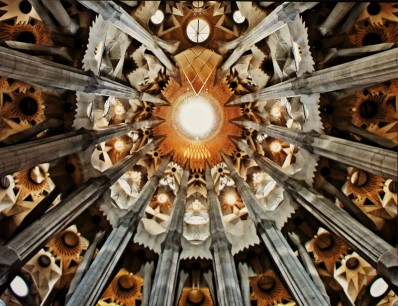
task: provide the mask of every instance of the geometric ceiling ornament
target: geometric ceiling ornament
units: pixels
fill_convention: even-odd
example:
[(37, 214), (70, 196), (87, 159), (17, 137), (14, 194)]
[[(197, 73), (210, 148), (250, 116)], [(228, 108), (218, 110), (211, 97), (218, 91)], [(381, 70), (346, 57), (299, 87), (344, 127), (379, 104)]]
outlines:
[(176, 63), (183, 72), (189, 83), (198, 96), (205, 85), (213, 71), (214, 71), (221, 61), (222, 57), (213, 51), (202, 47), (197, 45), (192, 48), (185, 51), (175, 56)]

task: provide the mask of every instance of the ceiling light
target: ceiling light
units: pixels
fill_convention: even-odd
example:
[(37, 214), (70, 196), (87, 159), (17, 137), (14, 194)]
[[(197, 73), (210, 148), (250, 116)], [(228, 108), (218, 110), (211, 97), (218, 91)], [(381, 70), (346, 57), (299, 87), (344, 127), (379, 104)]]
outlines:
[(210, 135), (215, 128), (217, 123), (217, 120), (215, 110), (211, 102), (202, 96), (190, 96), (178, 106), (176, 120), (177, 125), (180, 127), (182, 133), (189, 138), (194, 139), (202, 139)]
[(388, 284), (381, 278), (377, 278), (373, 283), (370, 288), (370, 294), (374, 297), (376, 298), (381, 296), (386, 293), (386, 292), (389, 288)]
[(168, 199), (168, 196), (166, 194), (162, 193), (161, 195), (160, 193), (157, 197), (157, 201), (162, 204), (166, 203)]
[(240, 10), (238, 10), (233, 13), (233, 18), (236, 23), (240, 24), (244, 22), (246, 18), (243, 16)]
[(281, 151), (282, 147), (280, 143), (275, 141), (271, 143), (270, 148), (272, 152), (277, 153)]
[(157, 10), (155, 13), (150, 19), (154, 24), (159, 24), (163, 22), (164, 18), (164, 14), (161, 10)]
[(10, 288), (14, 295), (18, 296), (19, 297), (26, 297), (29, 293), (29, 288), (26, 282), (21, 276), (17, 275), (11, 282), (10, 284)]
[(226, 196), (226, 203), (230, 205), (234, 205), (236, 202), (236, 197), (234, 195), (230, 194)]
[(124, 146), (124, 142), (121, 140), (117, 140), (114, 144), (114, 148), (118, 151), (122, 151)]
[(197, 43), (201, 43), (208, 39), (210, 35), (210, 26), (205, 20), (197, 18), (199, 19), (194, 19), (190, 21), (187, 27), (186, 32), (188, 37), (192, 42)]

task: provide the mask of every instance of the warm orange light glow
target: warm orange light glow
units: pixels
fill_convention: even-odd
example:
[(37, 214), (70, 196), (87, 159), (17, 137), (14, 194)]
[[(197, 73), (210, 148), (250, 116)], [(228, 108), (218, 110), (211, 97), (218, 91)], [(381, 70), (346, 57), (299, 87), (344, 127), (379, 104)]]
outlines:
[(166, 203), (168, 199), (168, 196), (167, 195), (162, 193), (163, 194), (159, 194), (157, 197), (157, 201), (162, 204)]
[(272, 142), (270, 146), (271, 151), (275, 153), (277, 153), (281, 151), (282, 147), (280, 143), (276, 142)]
[(124, 147), (124, 142), (121, 140), (117, 140), (114, 144), (114, 148), (118, 151), (122, 151)]
[(118, 115), (122, 115), (124, 111), (124, 107), (121, 105), (117, 105), (115, 108), (115, 114)]
[(228, 195), (227, 195), (226, 199), (226, 203), (230, 205), (234, 205), (236, 202), (236, 197), (234, 195), (230, 194)]
[(279, 117), (281, 114), (280, 108), (278, 107), (273, 107), (271, 110), (271, 115), (274, 117)]

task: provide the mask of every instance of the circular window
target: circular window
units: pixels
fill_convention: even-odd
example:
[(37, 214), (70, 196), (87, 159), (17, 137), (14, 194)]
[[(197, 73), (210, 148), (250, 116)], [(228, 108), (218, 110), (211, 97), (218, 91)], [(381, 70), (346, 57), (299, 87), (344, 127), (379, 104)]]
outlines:
[(386, 292), (389, 288), (387, 283), (381, 278), (377, 278), (373, 283), (370, 288), (370, 294), (374, 297), (379, 297), (386, 293)]
[(157, 24), (159, 24), (163, 22), (164, 18), (164, 14), (161, 10), (157, 10), (154, 15), (150, 18), (152, 22), (152, 23)]
[(244, 22), (245, 21), (245, 17), (242, 15), (241, 11), (238, 10), (233, 13), (233, 18), (236, 23), (240, 24)]
[(11, 282), (10, 284), (10, 288), (13, 294), (19, 297), (26, 297), (29, 293), (29, 288), (25, 280), (20, 276), (16, 276)]
[(208, 38), (210, 34), (210, 27), (208, 23), (205, 20), (201, 19), (195, 19), (191, 21), (190, 21), (188, 25), (186, 30), (188, 38), (193, 42), (196, 43), (201, 43), (208, 39)]

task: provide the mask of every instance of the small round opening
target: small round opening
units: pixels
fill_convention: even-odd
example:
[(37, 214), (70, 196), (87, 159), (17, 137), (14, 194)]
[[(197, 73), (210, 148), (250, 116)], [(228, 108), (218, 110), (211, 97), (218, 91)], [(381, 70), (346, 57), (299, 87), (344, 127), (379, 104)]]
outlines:
[(197, 179), (199, 179), (200, 175), (199, 177), (199, 174), (195, 174), (194, 178), (195, 177)]
[(146, 107), (145, 111), (147, 112), (151, 112), (151, 108), (150, 107)]
[(272, 277), (268, 276), (263, 276), (265, 277), (261, 277), (258, 281), (258, 286), (261, 290), (265, 292), (270, 291), (275, 287), (275, 281)]
[(2, 177), (0, 180), (0, 188), (3, 189), (8, 189), (10, 185), (10, 182), (8, 178), (6, 177)]
[(354, 257), (350, 257), (349, 260), (348, 258), (345, 264), (348, 269), (353, 270), (357, 268), (359, 264), (359, 260), (358, 259)]
[(368, 14), (374, 16), (379, 14), (381, 10), (381, 8), (380, 4), (375, 2), (372, 2), (368, 5), (367, 10)]
[(359, 109), (359, 113), (362, 118), (369, 119), (373, 118), (377, 114), (378, 110), (378, 106), (376, 102), (372, 100), (366, 100), (360, 105)]
[(11, 282), (10, 284), (10, 288), (13, 294), (17, 296), (22, 298), (27, 296), (29, 293), (29, 288), (27, 283), (24, 278), (20, 277), (22, 276), (17, 275)]
[(38, 103), (34, 98), (30, 97), (26, 97), (22, 99), (19, 104), (19, 108), (20, 110), (24, 115), (31, 116), (35, 115), (38, 111), (39, 107)]
[(187, 298), (189, 302), (195, 305), (199, 305), (203, 303), (205, 299), (203, 292), (197, 289), (193, 289), (188, 293), (188, 297)]
[(20, 11), (25, 14), (29, 14), (31, 12), (32, 8), (32, 6), (28, 0), (25, 0), (20, 2), (19, 7)]
[(331, 234), (326, 233), (318, 236), (315, 241), (316, 246), (321, 250), (326, 250), (330, 249), (333, 245), (333, 238)]
[(63, 108), (66, 113), (69, 113), (73, 111), (73, 105), (71, 103), (67, 102), (68, 103), (64, 103)]
[(223, 168), (219, 167), (221, 168), (218, 168), (218, 172), (221, 173), (223, 172)]
[(171, 170), (172, 172), (176, 172), (177, 170), (174, 166)]
[(66, 172), (70, 174), (75, 172), (75, 170), (76, 170), (74, 165), (72, 164), (67, 164), (65, 168)]
[(165, 17), (163, 12), (161, 10), (157, 10), (154, 15), (152, 15), (150, 19), (152, 23), (157, 25), (162, 23)]
[(92, 218), (92, 223), (97, 224), (99, 224), (100, 223), (102, 219), (101, 216), (97, 215), (93, 215)]
[(234, 21), (238, 24), (242, 24), (245, 20), (246, 19), (242, 14), (240, 10), (238, 10), (233, 13), (233, 17)]
[(49, 256), (45, 255), (40, 255), (38, 259), (38, 262), (41, 267), (46, 268), (50, 266), (51, 264), (51, 258), (50, 260)]
[(64, 243), (67, 247), (72, 248), (76, 247), (79, 243), (79, 238), (76, 233), (70, 232), (66, 232), (62, 237), (62, 239)]
[(119, 287), (123, 290), (131, 290), (135, 285), (135, 281), (133, 277), (129, 275), (124, 275), (119, 278), (118, 283)]
[(365, 185), (368, 181), (368, 174), (365, 172), (361, 170), (357, 170), (351, 175), (351, 179), (350, 180), (353, 185), (357, 187), (361, 187)]
[(389, 288), (388, 284), (381, 278), (377, 278), (373, 283), (370, 288), (370, 294), (374, 297), (376, 298), (381, 296), (385, 294)]
[(329, 105), (325, 105), (323, 108), (323, 112), (328, 115), (331, 115), (333, 113), (334, 109), (334, 107), (332, 105), (328, 104)]
[(388, 186), (389, 191), (393, 193), (397, 193), (397, 182), (395, 181), (391, 181)]
[(382, 39), (379, 34), (375, 33), (369, 33), (365, 35), (363, 39), (362, 44), (365, 46), (377, 44), (379, 44), (383, 42)]
[(154, 151), (154, 157), (158, 157), (159, 155), (160, 154), (156, 151), (155, 153)]
[(321, 175), (326, 177), (329, 176), (330, 172), (330, 168), (326, 167), (322, 167), (320, 171)]
[(24, 32), (20, 32), (16, 37), (15, 40), (21, 42), (33, 44), (37, 43), (36, 42), (36, 38), (34, 34), (28, 31), (22, 31)]
[(236, 155), (237, 158), (241, 158), (241, 153), (238, 152)]

